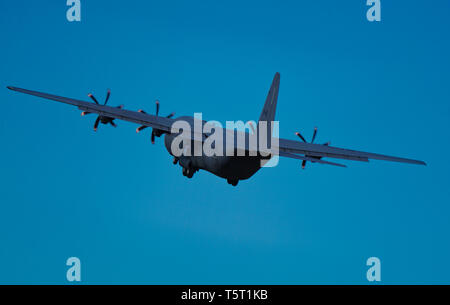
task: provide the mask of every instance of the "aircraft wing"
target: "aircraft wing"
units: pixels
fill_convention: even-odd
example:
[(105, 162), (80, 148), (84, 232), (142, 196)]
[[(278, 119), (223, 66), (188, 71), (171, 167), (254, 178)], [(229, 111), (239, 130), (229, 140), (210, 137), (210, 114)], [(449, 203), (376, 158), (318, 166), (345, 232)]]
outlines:
[[(346, 149), (328, 146), (327, 145), (304, 143), (302, 142), (284, 139), (279, 139), (279, 145), (278, 149), (281, 157), (284, 154), (301, 154), (310, 157), (325, 157), (367, 162), (371, 159), (414, 164), (422, 165), (426, 165), (424, 161), (403, 158), (371, 153)], [(288, 155), (287, 157), (292, 157)]]
[(313, 163), (317, 163), (330, 165), (342, 167), (346, 167), (348, 166), (344, 165), (337, 163), (321, 160), (322, 159), (313, 158), (305, 156), (301, 156), (289, 153), (283, 152), (279, 152), (279, 156), (291, 158), (305, 161), (309, 161)]
[[(280, 156), (298, 159), (325, 164), (343, 166), (343, 165), (318, 159), (324, 157), (367, 162), (372, 159), (414, 164), (427, 165), (424, 161), (403, 158), (365, 152), (339, 148), (325, 145), (305, 143), (286, 139), (279, 139), (279, 143), (278, 147), (272, 147), (271, 151), (278, 150)], [(172, 124), (177, 120), (169, 118), (152, 115), (135, 111), (126, 110), (120, 108), (107, 106), (59, 96), (24, 89), (15, 87), (7, 87), (8, 89), (19, 92), (76, 106), (81, 110), (97, 114), (99, 115), (118, 119), (147, 126), (170, 133)], [(241, 149), (252, 150), (258, 150), (258, 147), (247, 147), (245, 146)]]
[(7, 87), (8, 89), (19, 92), (55, 101), (77, 106), (80, 110), (98, 114), (98, 115), (110, 117), (147, 126), (168, 132), (170, 132), (174, 119), (152, 115), (135, 111), (132, 111), (119, 108), (102, 105), (64, 97), (24, 89), (15, 87)]

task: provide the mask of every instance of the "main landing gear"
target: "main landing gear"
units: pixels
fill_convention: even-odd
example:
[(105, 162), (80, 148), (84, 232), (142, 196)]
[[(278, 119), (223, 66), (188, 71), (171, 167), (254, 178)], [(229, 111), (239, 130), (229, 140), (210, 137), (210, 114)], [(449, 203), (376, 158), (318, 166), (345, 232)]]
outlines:
[(190, 166), (190, 162), (184, 162), (178, 158), (176, 157), (173, 158), (173, 163), (175, 166), (178, 162), (179, 163), (182, 169), (182, 175), (188, 178), (192, 178), (194, 174), (194, 173), (198, 171), (199, 170)]
[(196, 171), (196, 170), (192, 168), (188, 168), (182, 167), (182, 172), (183, 176), (186, 176), (188, 178), (192, 178), (193, 176)]
[(238, 179), (227, 179), (228, 184), (231, 184), (233, 186), (237, 186), (237, 185), (239, 181)]

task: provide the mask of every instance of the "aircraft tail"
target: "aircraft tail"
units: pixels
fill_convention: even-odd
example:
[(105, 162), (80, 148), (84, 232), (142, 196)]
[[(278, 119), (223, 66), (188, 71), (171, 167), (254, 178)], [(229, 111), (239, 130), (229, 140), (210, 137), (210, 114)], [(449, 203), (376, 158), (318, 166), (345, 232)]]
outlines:
[(276, 109), (280, 82), (280, 73), (277, 72), (274, 77), (273, 80), (272, 84), (269, 91), (265, 102), (264, 107), (260, 116), (259, 121), (267, 121), (268, 123), (275, 120)]

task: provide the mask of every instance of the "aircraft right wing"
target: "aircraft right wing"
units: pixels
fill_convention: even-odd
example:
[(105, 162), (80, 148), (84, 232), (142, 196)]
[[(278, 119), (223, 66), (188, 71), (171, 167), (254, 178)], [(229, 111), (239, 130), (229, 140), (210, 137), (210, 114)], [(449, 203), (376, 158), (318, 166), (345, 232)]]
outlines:
[(325, 157), (367, 162), (371, 159), (405, 163), (421, 165), (427, 165), (424, 161), (410, 159), (391, 156), (346, 149), (317, 144), (305, 143), (302, 142), (284, 139), (279, 139), (279, 147), (275, 147), (275, 150), (278, 149), (280, 153), (301, 154), (310, 157)]
[(313, 163), (317, 163), (330, 165), (342, 167), (347, 167), (347, 166), (342, 164), (326, 161), (316, 158), (306, 157), (308, 156), (302, 156), (294, 154), (283, 152), (279, 152), (279, 156), (291, 158), (305, 161), (309, 161)]

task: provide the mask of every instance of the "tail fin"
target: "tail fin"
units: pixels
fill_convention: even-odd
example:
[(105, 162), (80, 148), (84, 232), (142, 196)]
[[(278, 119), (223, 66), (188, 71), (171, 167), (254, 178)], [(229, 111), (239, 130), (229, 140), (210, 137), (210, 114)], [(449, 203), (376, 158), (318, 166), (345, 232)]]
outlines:
[(274, 121), (275, 117), (277, 103), (280, 81), (280, 74), (277, 72), (274, 77), (273, 80), (272, 84), (269, 91), (265, 102), (264, 107), (260, 116), (259, 121), (268, 121), (266, 122)]
[(264, 107), (260, 116), (259, 121), (267, 121), (267, 124), (271, 126), (271, 130), (273, 129), (271, 122), (275, 120), (276, 109), (280, 82), (280, 73), (277, 72), (274, 77), (273, 80), (272, 84), (269, 91), (265, 102)]

